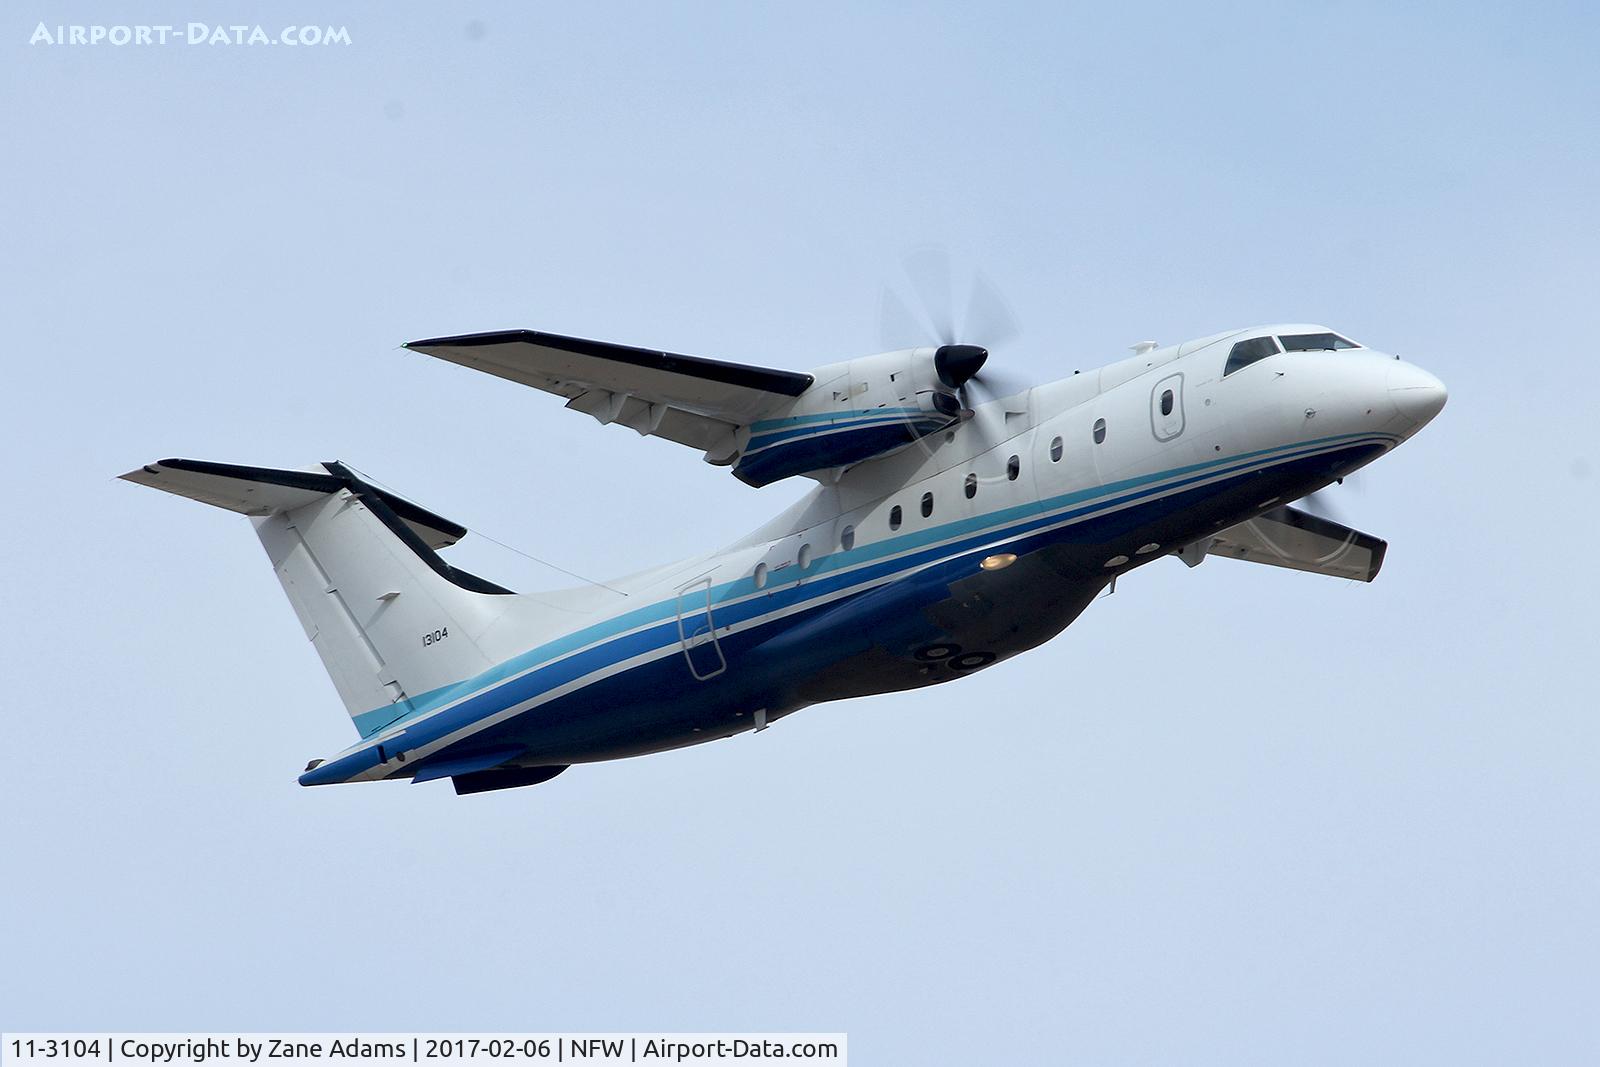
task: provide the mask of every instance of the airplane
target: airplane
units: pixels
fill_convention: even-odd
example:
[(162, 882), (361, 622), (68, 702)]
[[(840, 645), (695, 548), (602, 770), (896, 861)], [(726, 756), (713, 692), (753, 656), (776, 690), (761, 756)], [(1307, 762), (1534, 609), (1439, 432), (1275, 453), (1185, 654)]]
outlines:
[(1441, 412), (1447, 389), (1432, 373), (1320, 325), (1287, 323), (1225, 332), (1163, 347), (1143, 341), (1123, 360), (1000, 397), (983, 392), (986, 348), (952, 342), (886, 352), (799, 373), (526, 330), (433, 337), (404, 348), (563, 397), (567, 407), (607, 424), (688, 446), (755, 488), (800, 475), (817, 482), (803, 498), (758, 529), (718, 550), (603, 583), (522, 595), (449, 564), (439, 553), (469, 531), (332, 461), (297, 471), (168, 458), (121, 477), (248, 516), (295, 612), (349, 711), (360, 740), (300, 774), (301, 785), (450, 778), (459, 795), (541, 784), (574, 765), (643, 755), (761, 730), (808, 705), (957, 681), (1055, 637), (1122, 575), (1170, 554), (1192, 568), (1214, 556), (1370, 582), (1382, 566), (1387, 543), (1294, 504), (1396, 448)]

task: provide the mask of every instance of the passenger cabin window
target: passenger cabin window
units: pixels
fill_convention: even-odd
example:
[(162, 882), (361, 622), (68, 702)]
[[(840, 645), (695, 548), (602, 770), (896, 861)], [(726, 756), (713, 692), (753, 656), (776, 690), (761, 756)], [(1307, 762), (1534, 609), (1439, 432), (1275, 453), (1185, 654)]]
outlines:
[(969, 473), (966, 477), (964, 489), (966, 497), (970, 499), (976, 496), (978, 485), (978, 480), (975, 473)]
[(1063, 440), (1059, 435), (1051, 441), (1049, 454), (1052, 462), (1059, 462), (1063, 454)]
[(1299, 335), (1285, 335), (1278, 338), (1285, 351), (1329, 351), (1359, 348), (1360, 346), (1344, 338), (1332, 333), (1314, 333)]
[(1232, 347), (1223, 374), (1226, 376), (1244, 367), (1276, 354), (1280, 351), (1276, 341), (1273, 337), (1259, 337), (1238, 342)]
[(1009, 457), (1007, 464), (1007, 479), (1013, 481), (1017, 479), (1020, 473), (1020, 458), (1016, 454)]
[(768, 566), (764, 561), (757, 564), (754, 573), (754, 584), (756, 589), (764, 589), (768, 580)]
[(1171, 416), (1174, 405), (1174, 392), (1169, 389), (1164, 391), (1161, 395), (1159, 403), (1159, 408), (1162, 416)]
[(1107, 427), (1105, 418), (1098, 418), (1093, 425), (1093, 439), (1096, 444), (1102, 443), (1106, 440)]
[(801, 570), (807, 570), (811, 567), (813, 559), (813, 554), (811, 545), (807, 543), (801, 546), (798, 553), (798, 563)]
[(921, 500), (921, 513), (923, 517), (931, 517), (933, 510), (934, 500), (932, 492), (929, 492), (924, 494)]
[(840, 540), (841, 549), (845, 551), (849, 551), (853, 548), (855, 541), (855, 530), (853, 525), (847, 525), (841, 533)]
[(889, 516), (889, 525), (891, 530), (898, 530), (902, 524), (902, 509), (898, 504), (891, 508)]

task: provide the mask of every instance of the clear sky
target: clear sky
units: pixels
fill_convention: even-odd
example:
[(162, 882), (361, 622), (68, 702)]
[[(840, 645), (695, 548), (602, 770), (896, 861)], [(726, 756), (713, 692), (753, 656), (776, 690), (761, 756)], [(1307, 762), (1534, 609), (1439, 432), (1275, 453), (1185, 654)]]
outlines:
[[(724, 5), (11, 2), (0, 20), (0, 286), (6, 334), (0, 736), (0, 1028), (846, 1030), (860, 1063), (1578, 1063), (1600, 1058), (1600, 735), (1594, 695), (1597, 332), (1600, 18), (1591, 5)], [(295, 774), (355, 736), (243, 519), (111, 480), (169, 454), (280, 466), (341, 457), (443, 514), (586, 575), (621, 573), (727, 542), (798, 496), (800, 482), (753, 491), (685, 450), (563, 412), (554, 398), (395, 350), (417, 336), (524, 326), (799, 370), (879, 349), (878, 300), (910, 249), (932, 241), (1003, 289), (1025, 329), (994, 363), (1039, 381), (1120, 357), (1128, 345), (1284, 319), (1323, 322), (1440, 374), (1453, 398), (1433, 426), (1334, 496), (1345, 519), (1392, 542), (1384, 574), (1371, 587), (1226, 561), (1151, 564), (1045, 648), (939, 690), (813, 708), (760, 735), (582, 769), (534, 789), (457, 799), (446, 784), (298, 788)], [(344, 24), (353, 43), (325, 48), (29, 46), (37, 22)], [(469, 537), (454, 558), (520, 589), (563, 584), (564, 578)]]

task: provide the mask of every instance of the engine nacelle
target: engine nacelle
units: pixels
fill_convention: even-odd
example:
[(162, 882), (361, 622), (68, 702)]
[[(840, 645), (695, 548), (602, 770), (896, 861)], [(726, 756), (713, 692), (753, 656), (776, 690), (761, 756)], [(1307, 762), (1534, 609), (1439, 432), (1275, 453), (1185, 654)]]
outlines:
[(938, 432), (961, 420), (966, 414), (958, 390), (976, 373), (988, 356), (979, 346), (948, 345), (895, 351), (819, 368), (812, 373), (816, 383), (783, 411), (753, 423), (742, 432), (734, 474), (748, 484), (758, 487), (789, 476), (843, 467), (900, 450), (920, 438)]

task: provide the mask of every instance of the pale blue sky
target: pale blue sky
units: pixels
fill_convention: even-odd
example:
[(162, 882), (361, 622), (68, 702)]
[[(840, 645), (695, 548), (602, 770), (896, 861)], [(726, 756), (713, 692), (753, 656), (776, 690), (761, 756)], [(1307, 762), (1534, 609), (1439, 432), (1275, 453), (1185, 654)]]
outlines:
[[(7, 333), (4, 697), (0, 769), (0, 1028), (846, 1030), (859, 1063), (1591, 1063), (1600, 1053), (1600, 736), (1593, 699), (1596, 333), (1599, 19), (1588, 5), (790, 6), (213, 4), (10, 3), (0, 24), (0, 280)], [(417, 336), (524, 326), (799, 369), (876, 350), (878, 294), (910, 248), (929, 241), (1004, 289), (1026, 329), (995, 361), (1039, 381), (1108, 360), (1144, 337), (1169, 342), (1264, 320), (1320, 320), (1439, 373), (1453, 397), (1437, 423), (1336, 496), (1346, 518), (1392, 542), (1384, 575), (1371, 587), (1216, 560), (1192, 572), (1167, 559), (1135, 574), (1051, 645), (955, 686), (807, 710), (761, 735), (572, 772), (539, 788), (458, 799), (443, 785), (300, 789), (294, 774), (354, 734), (243, 520), (111, 480), (134, 465), (171, 454), (281, 466), (342, 457), (448, 516), (586, 574), (620, 573), (730, 540), (798, 495), (799, 483), (752, 491), (682, 449), (569, 415), (552, 398), (394, 350)], [(353, 45), (333, 48), (30, 48), (36, 22), (180, 23), (347, 24)], [(522, 589), (563, 580), (471, 538), (456, 558)]]

